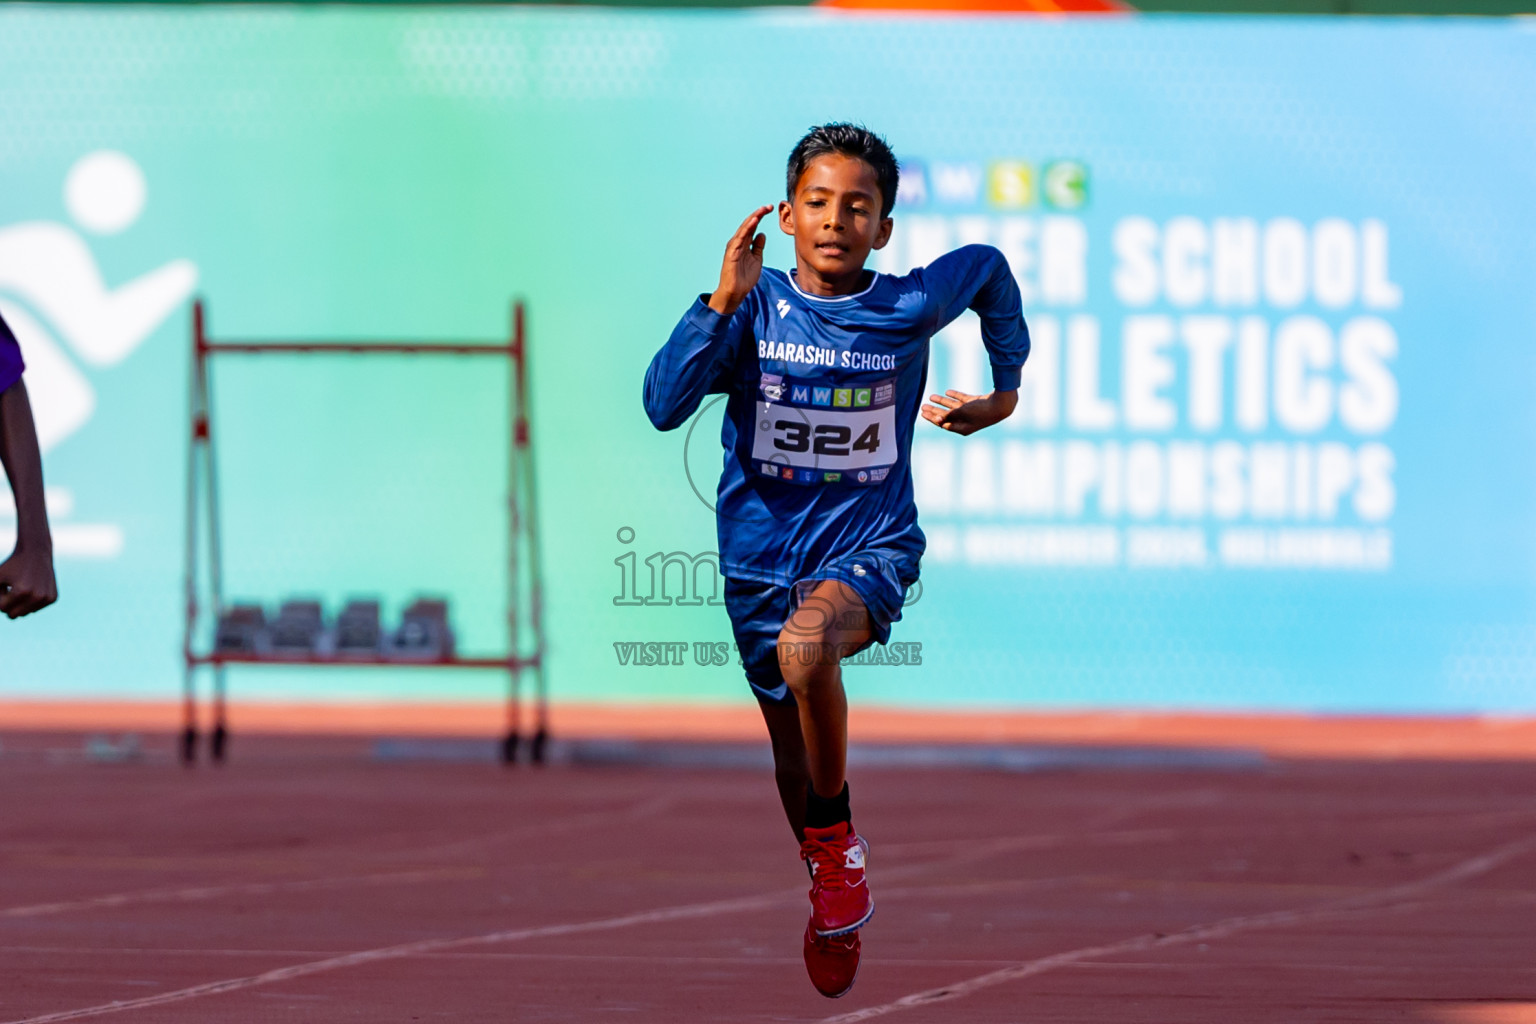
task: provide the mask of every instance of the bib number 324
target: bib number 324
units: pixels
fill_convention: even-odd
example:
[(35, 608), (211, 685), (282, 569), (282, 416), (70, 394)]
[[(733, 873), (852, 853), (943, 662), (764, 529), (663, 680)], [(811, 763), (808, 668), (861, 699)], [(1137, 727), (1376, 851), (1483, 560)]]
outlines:
[(857, 451), (866, 452), (873, 456), (878, 454), (881, 446), (880, 430), (881, 424), (878, 420), (865, 427), (857, 438), (851, 440), (854, 427), (845, 424), (831, 423), (812, 424), (798, 419), (778, 418), (773, 421), (773, 429), (777, 432), (773, 441), (774, 447), (780, 451), (799, 454), (809, 451), (818, 456), (848, 456)]
[[(841, 483), (870, 483), (882, 481), (897, 455), (893, 386), (879, 388), (881, 402), (876, 406), (869, 397), (876, 389), (832, 389), (805, 386), (796, 382), (771, 389), (765, 386), (765, 399), (774, 394), (781, 399), (757, 401), (752, 457), (762, 474), (802, 484)], [(830, 400), (822, 396), (828, 391), (834, 396)], [(802, 397), (812, 400), (797, 402), (792, 399)]]

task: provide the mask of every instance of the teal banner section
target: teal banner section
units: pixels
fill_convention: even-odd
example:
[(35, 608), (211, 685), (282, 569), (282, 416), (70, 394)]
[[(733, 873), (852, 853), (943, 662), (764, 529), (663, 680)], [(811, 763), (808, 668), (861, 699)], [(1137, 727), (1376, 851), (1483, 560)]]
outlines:
[[(720, 404), (673, 433), (654, 432), (639, 402), (644, 367), (696, 294), (713, 288), (725, 239), (752, 207), (781, 198), (787, 151), (810, 124), (856, 119), (885, 134), (904, 163), (895, 234), (876, 268), (898, 274), (970, 241), (1002, 249), (1021, 287), (1035, 345), (1013, 418), (967, 439), (919, 423), (911, 461), (929, 552), (890, 647), (846, 670), (854, 703), (1518, 713), (1536, 709), (1536, 243), (1536, 33), (1520, 22), (1162, 17), (1085, 20), (849, 16), (811, 10), (629, 12), (575, 9), (0, 7), (0, 310), (22, 340), (45, 459), (61, 596), (55, 608), (0, 627), (0, 697), (172, 697), (179, 692), (192, 300), (203, 298), (215, 339), (506, 340), (514, 297), (527, 301), (552, 695), (569, 700), (748, 702), (714, 568)], [(313, 595), (333, 614), (351, 597), (380, 597), (388, 623), (417, 595), (446, 596), (462, 654), (505, 650), (507, 373), (495, 360), (231, 354), (213, 365), (227, 598), (266, 604)], [(496, 672), (234, 668), (232, 699), (495, 699), (505, 684)], [(931, 388), (990, 388), (978, 325), (967, 316), (933, 340)], [(15, 535), (9, 497), (0, 498), (0, 551)], [(775, 231), (766, 258), (787, 268), (793, 252)]]

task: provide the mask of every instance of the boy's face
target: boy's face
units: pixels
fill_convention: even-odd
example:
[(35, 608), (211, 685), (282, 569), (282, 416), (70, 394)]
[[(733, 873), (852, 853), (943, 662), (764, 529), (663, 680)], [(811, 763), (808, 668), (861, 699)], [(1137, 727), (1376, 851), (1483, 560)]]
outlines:
[(864, 160), (834, 152), (811, 160), (797, 183), (793, 200), (779, 203), (780, 229), (794, 237), (798, 264), (812, 268), (823, 280), (835, 280), (861, 273), (870, 251), (884, 247), (890, 237), (893, 223), (890, 217), (880, 217), (882, 199), (874, 169)]

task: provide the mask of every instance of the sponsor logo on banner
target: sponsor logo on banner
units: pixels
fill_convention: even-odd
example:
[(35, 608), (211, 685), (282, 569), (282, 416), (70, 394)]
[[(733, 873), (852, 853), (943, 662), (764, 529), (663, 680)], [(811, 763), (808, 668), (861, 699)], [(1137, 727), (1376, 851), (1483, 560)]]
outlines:
[(1042, 205), (1059, 211), (1077, 211), (1088, 204), (1090, 175), (1086, 164), (1073, 158), (1038, 162), (1009, 157), (994, 159), (984, 164), (977, 162), (928, 162), (916, 159), (901, 160), (897, 204), (908, 209), (932, 206), (971, 207), (983, 204), (999, 211), (1019, 211)]
[(831, 388), (827, 387), (817, 387), (812, 389), (812, 404), (818, 406), (830, 406), (831, 402)]
[(791, 401), (798, 404), (805, 404), (808, 400), (808, 387), (801, 385), (792, 386), (791, 393)]
[(1046, 203), (1059, 210), (1076, 210), (1086, 205), (1088, 194), (1088, 169), (1083, 163), (1071, 160), (1061, 160), (1047, 165), (1042, 178), (1042, 193)]
[(934, 198), (941, 203), (960, 205), (971, 205), (977, 201), (982, 181), (982, 170), (980, 165), (972, 163), (952, 163), (934, 162), (931, 166), (930, 181)]
[(904, 159), (899, 162), (899, 176), (897, 205), (904, 207), (919, 207), (926, 204), (928, 197), (926, 166), (919, 160)]
[(870, 405), (871, 395), (871, 389), (867, 388), (861, 388), (854, 391), (853, 405), (856, 407), (866, 407)]
[(851, 407), (852, 403), (852, 389), (834, 389), (833, 405), (836, 407)]
[(1035, 177), (1033, 167), (1020, 161), (1004, 160), (994, 162), (988, 170), (988, 198), (993, 206), (1003, 209), (1018, 209), (1030, 206), (1035, 198)]

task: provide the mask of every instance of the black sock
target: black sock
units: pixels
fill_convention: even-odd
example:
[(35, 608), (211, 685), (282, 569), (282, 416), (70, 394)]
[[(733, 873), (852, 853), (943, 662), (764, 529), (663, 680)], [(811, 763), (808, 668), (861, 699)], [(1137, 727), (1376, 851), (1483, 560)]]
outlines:
[(806, 828), (828, 828), (843, 822), (851, 822), (850, 799), (849, 788), (846, 781), (841, 792), (833, 798), (823, 798), (816, 793), (813, 786), (807, 785)]

